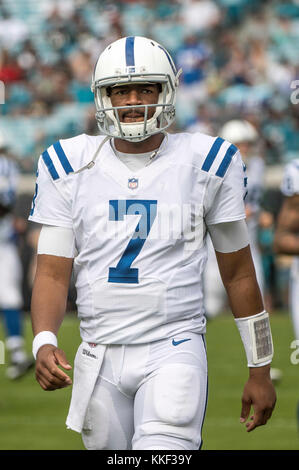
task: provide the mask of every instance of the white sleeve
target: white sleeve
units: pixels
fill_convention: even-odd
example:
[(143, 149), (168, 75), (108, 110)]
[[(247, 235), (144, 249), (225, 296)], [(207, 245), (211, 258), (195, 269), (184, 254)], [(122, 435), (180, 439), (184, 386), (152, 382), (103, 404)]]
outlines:
[(69, 258), (75, 258), (78, 254), (76, 249), (74, 232), (71, 228), (43, 225), (39, 236), (37, 253)]
[[(246, 218), (244, 200), (246, 196), (247, 192), (246, 188), (247, 184), (246, 168), (243, 162), (239, 151), (237, 151), (233, 158), (231, 163), (212, 201), (209, 201), (209, 208), (205, 215), (205, 221), (206, 225), (219, 224), (217, 223), (228, 222)], [(209, 193), (207, 193), (207, 197), (209, 198)]]
[(63, 181), (54, 181), (49, 172), (42, 158), (40, 157), (38, 165), (36, 184), (29, 219), (31, 221), (47, 225), (53, 225), (61, 227), (71, 228), (73, 225), (71, 215), (71, 202), (69, 197), (63, 192)]
[(219, 252), (225, 253), (229, 253), (237, 251), (249, 245), (249, 237), (246, 219), (210, 225), (207, 227), (215, 250)]

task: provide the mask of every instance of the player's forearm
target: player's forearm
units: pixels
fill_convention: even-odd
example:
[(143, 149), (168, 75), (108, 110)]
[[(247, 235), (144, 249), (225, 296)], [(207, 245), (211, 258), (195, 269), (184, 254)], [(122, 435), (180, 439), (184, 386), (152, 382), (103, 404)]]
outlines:
[[(261, 294), (257, 281), (253, 264), (250, 256), (248, 256), (248, 260), (239, 267), (229, 270), (234, 275), (228, 280), (224, 278), (224, 283), (228, 296), (231, 309), (243, 343), (250, 372), (250, 377), (257, 379), (265, 378), (269, 379), (270, 364), (273, 356), (273, 346), (268, 313), (265, 311)], [(247, 250), (247, 254), (250, 255), (250, 251)]]
[(263, 302), (260, 290), (257, 282), (255, 270), (251, 254), (250, 246), (248, 246), (235, 252), (229, 253), (221, 253), (216, 251), (217, 260), (222, 280), (228, 296), (231, 309), (233, 314), (236, 318), (241, 317), (245, 317), (254, 315), (264, 310)]
[[(255, 270), (249, 245), (248, 246), (234, 253), (225, 254), (216, 252), (219, 267), (223, 282), (227, 292), (231, 309), (234, 316), (236, 324), (239, 330), (246, 354), (247, 364), (250, 369), (250, 374), (256, 379), (260, 376), (269, 379), (269, 368), (273, 355), (273, 346), (268, 313), (264, 309), (263, 301), (256, 277)], [(261, 370), (255, 371), (256, 367)]]
[(63, 319), (66, 309), (67, 298), (70, 279), (72, 271), (73, 259), (47, 255), (37, 255), (37, 266), (33, 289), (31, 305), (31, 314), (33, 333), (35, 335), (41, 331), (51, 331), (56, 335)]
[(66, 309), (68, 289), (65, 286), (48, 276), (44, 275), (38, 275), (35, 279), (32, 295), (31, 306), (31, 317), (33, 333), (35, 335), (42, 331), (52, 331), (56, 336), (64, 317)]
[(274, 243), (274, 249), (277, 254), (298, 255), (299, 251), (299, 236), (295, 234), (287, 232), (280, 232), (278, 231), (275, 236)]
[(237, 277), (232, 280), (225, 285), (226, 290), (228, 297), (231, 310), (235, 318), (246, 317), (254, 315), (263, 311), (264, 307), (262, 298), (261, 294), (256, 278), (255, 273), (249, 273), (243, 277)]

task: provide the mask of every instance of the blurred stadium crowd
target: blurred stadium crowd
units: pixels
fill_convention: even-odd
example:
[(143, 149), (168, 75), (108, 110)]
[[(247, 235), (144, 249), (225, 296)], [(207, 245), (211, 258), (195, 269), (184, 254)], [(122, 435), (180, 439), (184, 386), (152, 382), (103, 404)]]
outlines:
[[(0, 0), (0, 79), (5, 85), (5, 98), (0, 106), (0, 131), (10, 152), (19, 162), (23, 175), (34, 176), (39, 154), (56, 140), (81, 133), (94, 134), (98, 133), (94, 113), (93, 95), (90, 90), (91, 75), (98, 55), (111, 42), (123, 36), (132, 35), (148, 36), (163, 44), (173, 56), (177, 66), (183, 69), (177, 103), (177, 118), (175, 130), (201, 131), (216, 136), (222, 125), (231, 118), (245, 119), (253, 124), (259, 135), (259, 153), (263, 156), (267, 170), (277, 166), (280, 170), (285, 163), (298, 156), (299, 140), (299, 107), (291, 102), (291, 83), (299, 79), (299, 0), (276, 1), (272, 0), (114, 0)], [(272, 250), (272, 243), (275, 220), (281, 199), (277, 182), (269, 180), (263, 196), (259, 241), (262, 249), (264, 266), (272, 304), (278, 308), (287, 305), (287, 283), (289, 260), (282, 257), (277, 260)], [(21, 197), (16, 207), (19, 233), (26, 234), (23, 261), (26, 271), (30, 265), (28, 246), (34, 247), (36, 242), (26, 223), (30, 195)]]

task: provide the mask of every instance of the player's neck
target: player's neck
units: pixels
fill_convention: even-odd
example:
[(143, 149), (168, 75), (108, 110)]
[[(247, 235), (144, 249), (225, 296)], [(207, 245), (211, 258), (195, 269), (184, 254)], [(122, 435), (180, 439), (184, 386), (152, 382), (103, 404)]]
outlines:
[(114, 139), (115, 149), (122, 153), (135, 154), (141, 153), (143, 154), (155, 150), (159, 148), (164, 138), (164, 134), (160, 133), (152, 136), (145, 140), (140, 142), (130, 142), (125, 140), (119, 139)]

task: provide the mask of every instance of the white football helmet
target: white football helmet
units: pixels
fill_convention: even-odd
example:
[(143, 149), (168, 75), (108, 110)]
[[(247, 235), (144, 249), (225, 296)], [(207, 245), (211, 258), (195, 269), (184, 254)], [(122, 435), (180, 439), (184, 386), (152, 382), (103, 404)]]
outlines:
[[(101, 133), (110, 136), (136, 142), (144, 140), (150, 136), (161, 132), (170, 126), (175, 117), (175, 103), (180, 71), (178, 73), (170, 54), (160, 44), (148, 38), (136, 36), (132, 36), (119, 39), (111, 44), (101, 53), (96, 64), (92, 80), (91, 89), (94, 93), (96, 109), (96, 119)], [(144, 122), (128, 123), (119, 122), (118, 109), (123, 109), (128, 107), (113, 107), (107, 92), (107, 87), (120, 86), (127, 83), (132, 84), (144, 83), (161, 84), (158, 103), (149, 105), (137, 105), (133, 107), (145, 109)], [(152, 118), (147, 119), (149, 107), (155, 107), (155, 112)]]
[(258, 138), (258, 134), (256, 130), (252, 124), (245, 120), (231, 120), (224, 125), (220, 131), (219, 135), (223, 138), (234, 144), (237, 144), (243, 142), (247, 142), (254, 143)]

